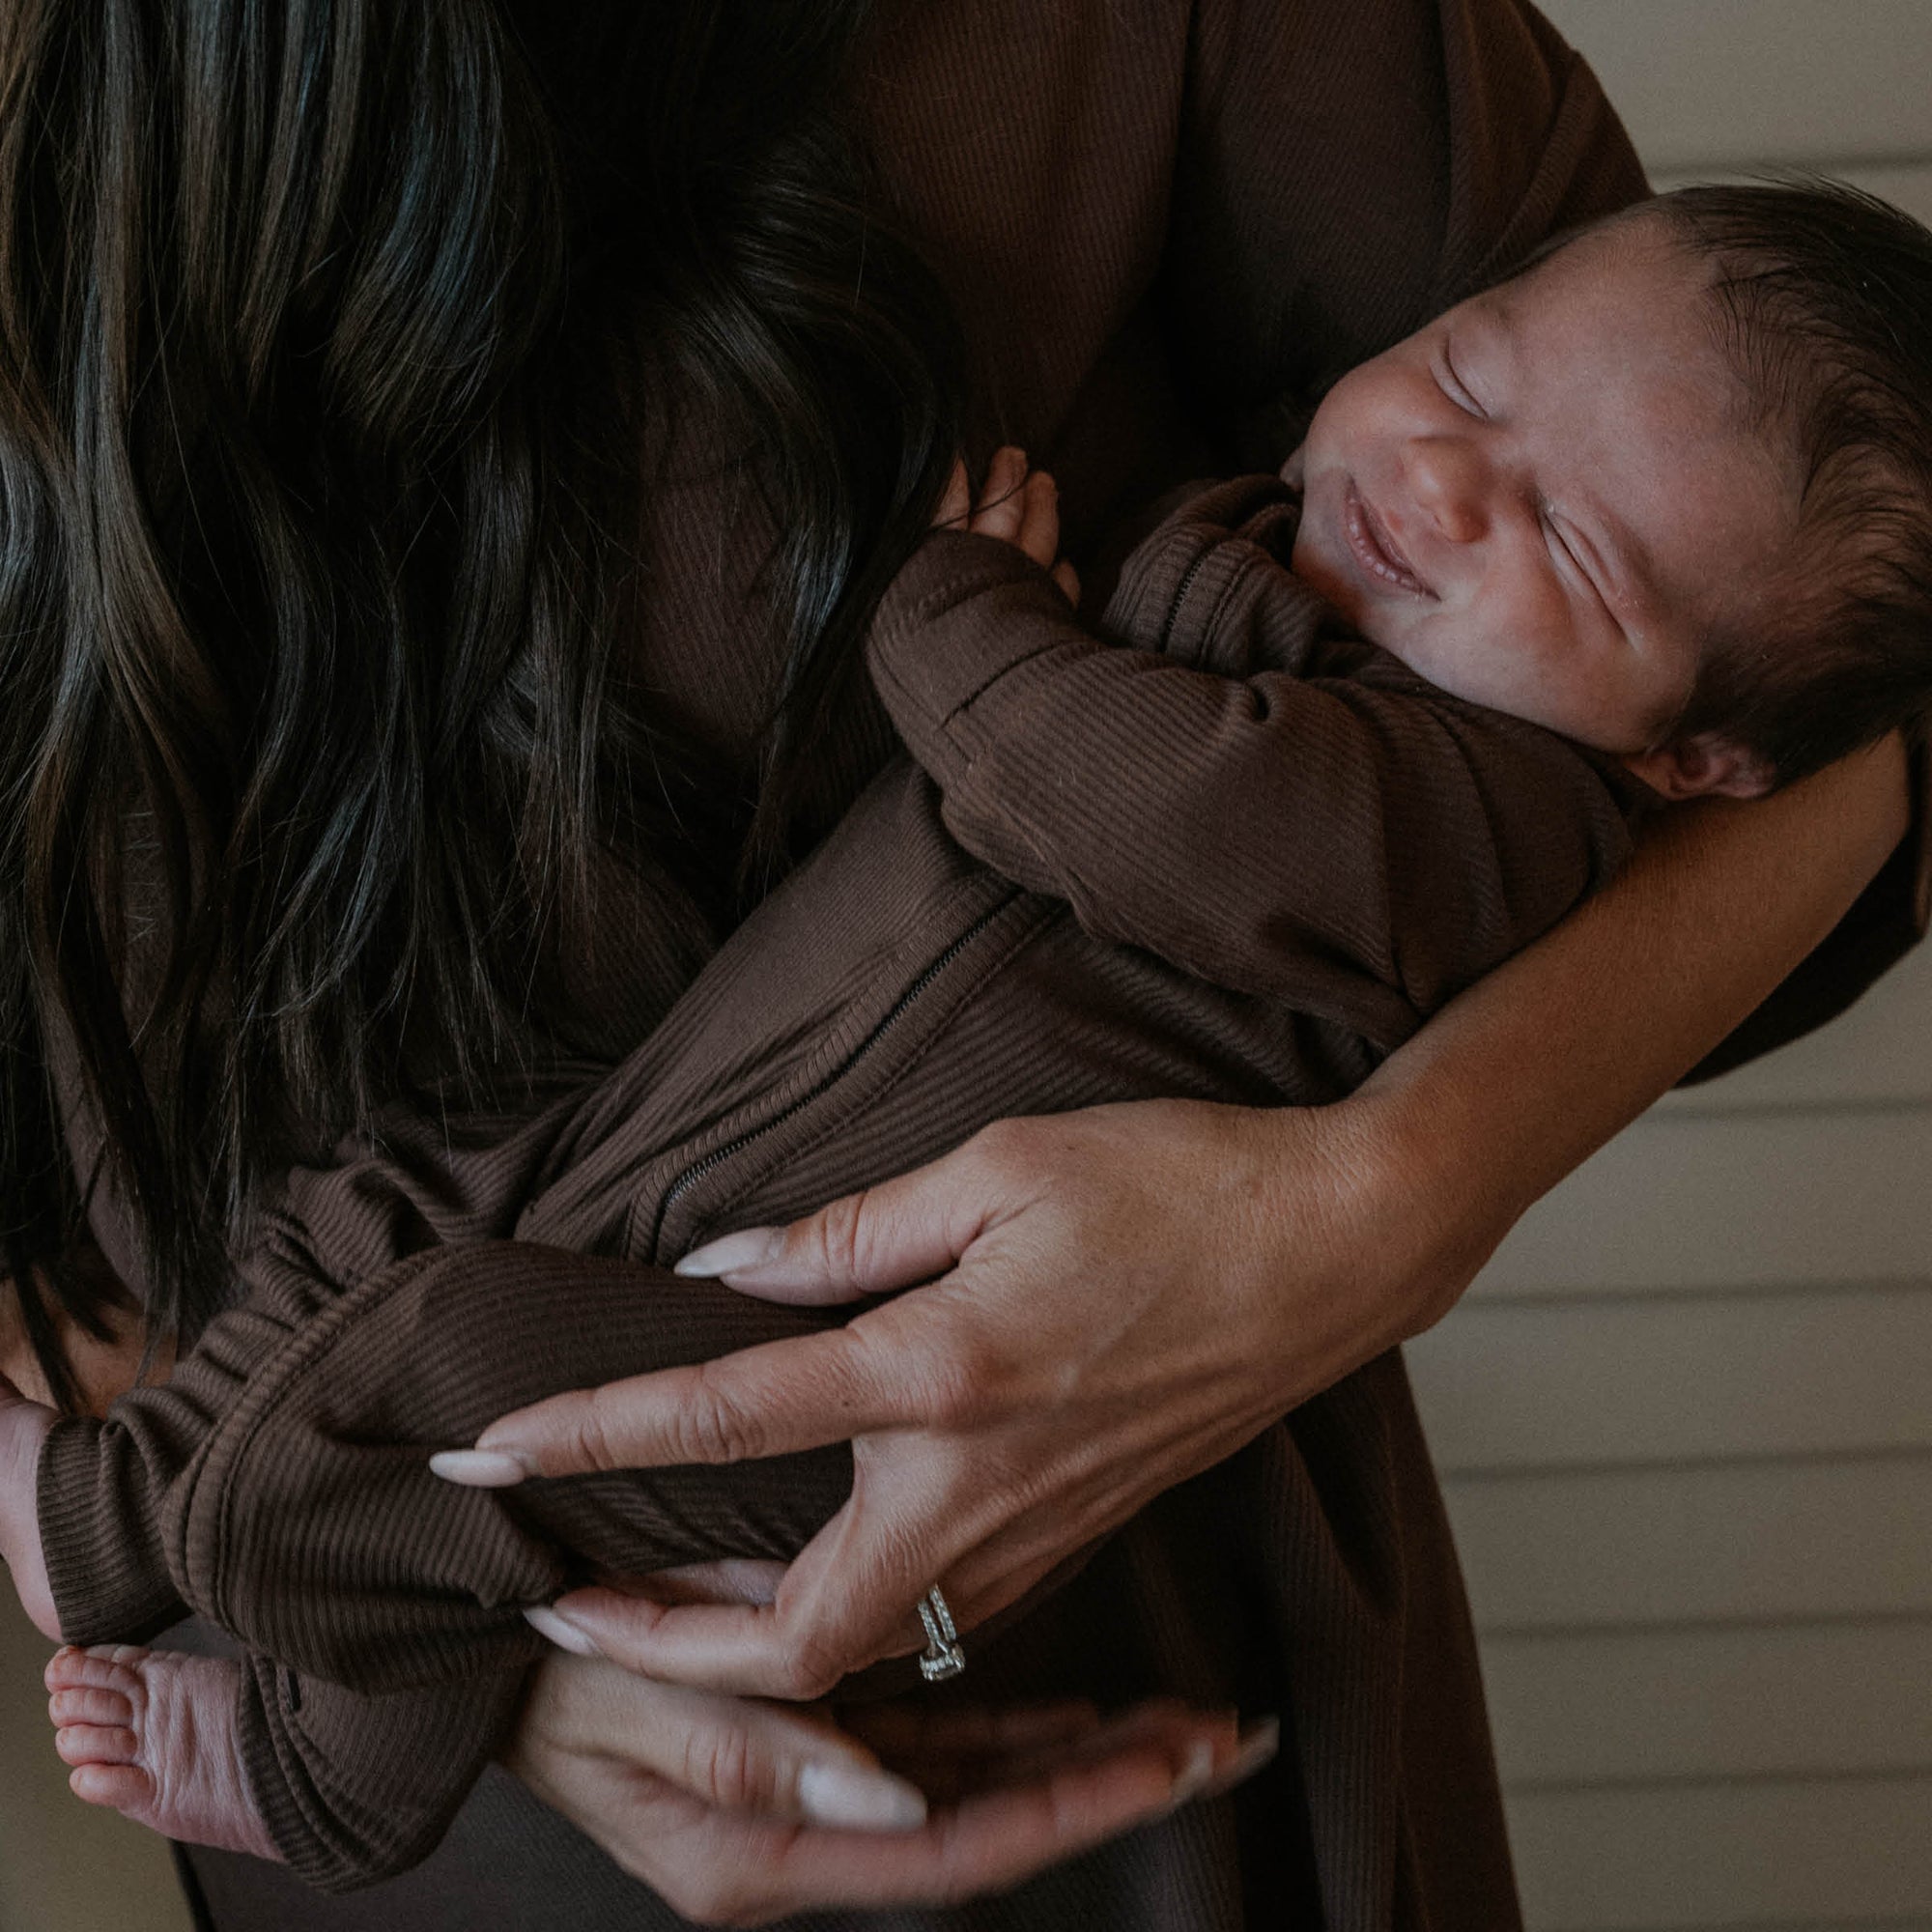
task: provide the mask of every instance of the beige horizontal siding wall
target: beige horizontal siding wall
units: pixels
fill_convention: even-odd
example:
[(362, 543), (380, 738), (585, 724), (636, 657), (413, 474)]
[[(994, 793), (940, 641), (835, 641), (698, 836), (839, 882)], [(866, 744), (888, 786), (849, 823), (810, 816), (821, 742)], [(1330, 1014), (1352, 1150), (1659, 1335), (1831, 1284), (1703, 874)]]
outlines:
[[(1919, 956), (1834, 1027), (1718, 1085), (1666, 1100), (1547, 1200), (1508, 1241), (1462, 1309), (1410, 1351), (1476, 1605), (1524, 1901), (1532, 1932), (1932, 1932), (1932, 957)], [(1661, 185), (1798, 164), (1848, 177), (1932, 220), (1932, 0), (1557, 0), (1546, 10), (1595, 64)]]

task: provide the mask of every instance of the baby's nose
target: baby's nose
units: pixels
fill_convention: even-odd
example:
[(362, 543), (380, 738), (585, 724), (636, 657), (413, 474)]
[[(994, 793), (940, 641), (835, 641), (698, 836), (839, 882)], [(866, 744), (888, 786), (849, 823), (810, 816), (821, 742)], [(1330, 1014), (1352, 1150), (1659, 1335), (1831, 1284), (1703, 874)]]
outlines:
[(1463, 439), (1430, 437), (1414, 439), (1408, 446), (1406, 463), (1413, 497), (1445, 541), (1471, 543), (1485, 534), (1489, 525), (1485, 505), (1487, 471), (1479, 454)]

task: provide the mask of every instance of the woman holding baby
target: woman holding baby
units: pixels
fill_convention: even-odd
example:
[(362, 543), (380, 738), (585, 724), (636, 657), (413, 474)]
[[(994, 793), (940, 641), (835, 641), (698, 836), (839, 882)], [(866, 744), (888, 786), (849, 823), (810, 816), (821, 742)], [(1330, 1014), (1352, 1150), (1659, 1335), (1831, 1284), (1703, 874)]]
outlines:
[[(1084, 561), (1118, 517), (1259, 437), (1283, 392), (1308, 393), (1569, 226), (1637, 197), (1642, 178), (1586, 71), (1516, 4), (1244, 7), (714, 8), (568, 23), (505, 0), (390, 10), (204, 3), (163, 30), (138, 6), (42, 2), (9, 29), (10, 97), (76, 115), (67, 173), (10, 110), (6, 220), (61, 276), (7, 278), (9, 467), (14, 635), (62, 639), (71, 686), (20, 651), (9, 769), (26, 803), (8, 867), (10, 1011), (35, 1058), (7, 1089), (14, 1278), (42, 1269), (41, 1332), (97, 1311), (71, 1254), (76, 1214), (158, 1331), (193, 1337), (221, 1307), (218, 1255), (257, 1187), (398, 1095), (545, 1086), (630, 1050), (760, 893), (839, 817), (891, 741), (854, 661), (870, 605), (932, 514), (955, 449), (1020, 442), (1059, 476), (1069, 554)], [(1349, 1101), (1310, 1114), (1158, 1103), (1015, 1122), (724, 1265), (753, 1296), (835, 1301), (922, 1283), (804, 1353), (780, 1344), (496, 1437), (542, 1464), (695, 1463), (855, 1439), (854, 1498), (766, 1604), (654, 1607), (572, 1596), (557, 1634), (592, 1656), (545, 1663), (504, 1755), (526, 1788), (486, 1779), (440, 1852), (386, 1887), (331, 1900), (232, 1853), (188, 1855), (214, 1926), (668, 1925), (676, 1918), (559, 1823), (567, 1817), (689, 1918), (748, 1922), (801, 1909), (941, 1923), (926, 1907), (1023, 1886), (957, 1924), (1506, 1924), (1514, 1908), (1471, 1646), (1446, 1531), (1392, 1346), (1440, 1315), (1520, 1209), (1768, 999), (1744, 1051), (1816, 1021), (1913, 936), (1920, 908), (1900, 755), (1889, 747), (1743, 813), (1687, 813), (1648, 840), (1623, 880), (1434, 1021)], [(922, 1639), (914, 1606), (942, 1589), (987, 1717), (918, 1698), (853, 1713), (855, 1747), (772, 1710)], [(166, 258), (138, 244), (156, 192), (128, 163), (153, 99), (177, 116)], [(871, 1753), (936, 1800), (915, 1830), (838, 1830), (864, 1819)], [(55, 880), (99, 877), (92, 917), (53, 914)], [(102, 768), (130, 775), (111, 815), (87, 796)], [(1161, 1692), (1110, 1725), (1056, 1698), (1117, 1706)], [(166, 973), (138, 942), (177, 934)], [(1231, 1707), (1284, 1728), (1236, 1734)]]

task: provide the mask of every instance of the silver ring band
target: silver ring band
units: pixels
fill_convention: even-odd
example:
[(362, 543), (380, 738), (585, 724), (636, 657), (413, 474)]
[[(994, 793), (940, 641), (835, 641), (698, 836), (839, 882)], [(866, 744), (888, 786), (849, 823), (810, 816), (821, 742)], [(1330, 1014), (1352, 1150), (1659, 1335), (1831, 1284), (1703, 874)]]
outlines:
[(927, 1648), (919, 1661), (922, 1675), (929, 1683), (942, 1682), (961, 1674), (967, 1665), (952, 1616), (940, 1589), (936, 1585), (928, 1590), (917, 1607), (928, 1641)]

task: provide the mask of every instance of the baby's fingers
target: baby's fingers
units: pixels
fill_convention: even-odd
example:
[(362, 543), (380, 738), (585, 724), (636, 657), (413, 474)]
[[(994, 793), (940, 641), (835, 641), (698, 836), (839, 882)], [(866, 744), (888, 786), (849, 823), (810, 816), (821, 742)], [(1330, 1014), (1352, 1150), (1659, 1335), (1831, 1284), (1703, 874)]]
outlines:
[(966, 529), (970, 519), (973, 505), (970, 480), (963, 458), (956, 457), (932, 521), (932, 527)]
[(992, 457), (970, 526), (974, 532), (1015, 544), (1019, 543), (1028, 496), (1028, 477), (1025, 454), (1013, 446), (1001, 446)]
[(1044, 569), (1052, 568), (1058, 554), (1060, 533), (1058, 512), (1057, 486), (1049, 472), (1036, 470), (1026, 478), (1020, 500), (1021, 514), (1016, 541), (1025, 554)]

